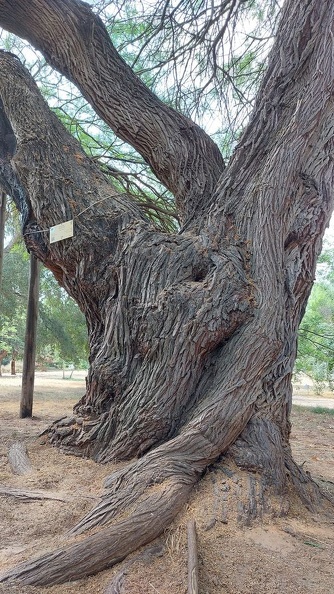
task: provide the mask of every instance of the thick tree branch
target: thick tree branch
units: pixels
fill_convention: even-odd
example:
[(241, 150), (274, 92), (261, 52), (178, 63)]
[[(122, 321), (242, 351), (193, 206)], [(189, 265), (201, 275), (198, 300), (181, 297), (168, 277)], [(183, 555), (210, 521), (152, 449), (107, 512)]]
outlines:
[(316, 259), (321, 249), (321, 239), (333, 208), (334, 168), (333, 164), (334, 142), (333, 119), (334, 102), (333, 95), (334, 66), (332, 46), (333, 40), (334, 5), (325, 1), (311, 0), (288, 0), (285, 5), (280, 28), (270, 57), (268, 69), (259, 92), (252, 118), (217, 188), (217, 194), (209, 218), (203, 221), (203, 228), (210, 229), (213, 234), (220, 233), (221, 226), (246, 240), (253, 255), (251, 259), (251, 274), (257, 281), (257, 298), (259, 306), (255, 314), (260, 318), (266, 310), (266, 320), (277, 319), (277, 304), (284, 298), (284, 308), (281, 319), (285, 319), (286, 333), (283, 343), (291, 342), (296, 339), (296, 333), (314, 278)]
[(210, 197), (224, 167), (223, 159), (215, 143), (196, 125), (189, 119), (163, 104), (138, 78), (117, 53), (100, 18), (94, 15), (88, 5), (78, 0), (32, 0), (28, 3), (24, 0), (0, 0), (0, 26), (26, 39), (42, 52), (48, 62), (75, 83), (96, 111), (120, 138), (130, 143), (147, 161), (158, 178), (176, 197), (180, 218), (184, 220), (195, 213)]
[(11, 251), (14, 246), (21, 240), (22, 240), (22, 236), (20, 232), (19, 231), (15, 233), (15, 234), (4, 248), (4, 253), (7, 254)]
[[(316, 0), (303, 0), (299, 2), (288, 0), (285, 4), (276, 40), (271, 52), (267, 71), (258, 93), (253, 113), (228, 167), (223, 174), (216, 194), (225, 211), (234, 211), (248, 234), (252, 214), (259, 215), (263, 219), (258, 221), (259, 227), (271, 218), (283, 216), (280, 232), (289, 233), (295, 217), (302, 201), (307, 209), (311, 203), (315, 193), (327, 203), (332, 199), (327, 180), (333, 176), (332, 156), (333, 150), (333, 131), (332, 127), (334, 66), (332, 49), (334, 10), (333, 4)], [(321, 178), (326, 171), (326, 185), (321, 187)], [(298, 186), (305, 189), (304, 197), (297, 190)], [(213, 218), (218, 216), (213, 206)]]
[[(83, 308), (83, 299), (87, 299), (95, 280), (98, 284), (96, 264), (89, 255), (92, 245), (92, 236), (99, 244), (99, 264), (115, 253), (117, 230), (131, 221), (143, 222), (144, 218), (138, 206), (124, 193), (121, 197), (100, 170), (85, 154), (78, 143), (67, 131), (45, 102), (29, 73), (13, 54), (0, 51), (0, 96), (1, 100), (0, 121), (4, 133), (0, 134), (0, 181), (12, 196), (21, 215), (23, 234), (28, 250), (32, 250), (39, 259), (54, 272), (59, 281)], [(74, 238), (51, 244), (48, 239), (50, 227), (74, 218)], [(86, 291), (78, 294), (78, 283), (74, 280), (79, 269), (85, 279)], [(8, 144), (7, 139), (13, 136), (16, 142)], [(87, 256), (86, 267), (83, 262), (83, 254)]]

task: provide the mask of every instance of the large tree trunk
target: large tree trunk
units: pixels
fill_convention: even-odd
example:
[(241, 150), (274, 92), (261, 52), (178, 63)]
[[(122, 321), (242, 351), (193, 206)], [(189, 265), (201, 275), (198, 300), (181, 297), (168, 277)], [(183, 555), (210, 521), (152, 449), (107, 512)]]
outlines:
[[(61, 285), (75, 298), (87, 318), (90, 342), (90, 364), (86, 393), (75, 408), (75, 415), (50, 429), (50, 440), (66, 451), (104, 461), (142, 456), (106, 481), (110, 490), (74, 530), (74, 534), (121, 517), (119, 522), (70, 546), (7, 573), (3, 578), (15, 577), (32, 584), (57, 583), (97, 571), (124, 557), (131, 550), (155, 537), (176, 514), (206, 466), (227, 451), (239, 467), (261, 474), (263, 487), (282, 495), (290, 479), (308, 506), (317, 499), (316, 485), (293, 463), (289, 445), (292, 371), (296, 353), (296, 334), (313, 283), (316, 260), (333, 205), (333, 42), (334, 5), (326, 0), (288, 0), (253, 115), (227, 169), (209, 137), (190, 121), (160, 103), (119, 58), (99, 20), (79, 0), (19, 1), (0, 0), (0, 24), (30, 40), (56, 68), (70, 77), (110, 126), (144, 155), (161, 181), (173, 191), (186, 229), (175, 235), (157, 231), (128, 196), (118, 194), (47, 107), (27, 72), (12, 54), (0, 53), (3, 127), (17, 138), (17, 150), (13, 157), (3, 144), (0, 179), (22, 213), (23, 232), (27, 246), (56, 276)], [(74, 217), (74, 237), (50, 245), (48, 238), (49, 227)], [(126, 519), (121, 518), (125, 508), (130, 513)]]

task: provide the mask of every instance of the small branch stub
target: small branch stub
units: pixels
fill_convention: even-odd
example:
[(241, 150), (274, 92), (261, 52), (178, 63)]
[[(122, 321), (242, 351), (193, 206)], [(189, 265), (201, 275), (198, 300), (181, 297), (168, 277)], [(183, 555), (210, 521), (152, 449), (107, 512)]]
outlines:
[(196, 528), (196, 524), (194, 520), (189, 520), (187, 525), (188, 543), (188, 594), (198, 594), (198, 564), (197, 545)]
[(26, 446), (23, 442), (14, 442), (10, 447), (8, 453), (8, 458), (9, 464), (13, 473), (19, 475), (29, 474), (32, 470), (32, 466), (29, 459)]

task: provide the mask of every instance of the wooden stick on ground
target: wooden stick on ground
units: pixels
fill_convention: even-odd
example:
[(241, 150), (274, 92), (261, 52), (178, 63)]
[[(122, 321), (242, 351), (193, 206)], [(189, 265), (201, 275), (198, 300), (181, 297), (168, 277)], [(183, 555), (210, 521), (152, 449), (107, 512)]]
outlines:
[(188, 594), (198, 594), (198, 563), (197, 546), (196, 529), (196, 525), (194, 520), (189, 520), (187, 525), (188, 543)]
[(42, 500), (46, 499), (60, 501), (65, 502), (69, 502), (73, 500), (73, 497), (68, 496), (53, 492), (49, 492), (38, 490), (34, 491), (30, 491), (19, 489), (9, 487), (0, 485), (0, 496), (7, 496), (16, 498), (25, 501)]

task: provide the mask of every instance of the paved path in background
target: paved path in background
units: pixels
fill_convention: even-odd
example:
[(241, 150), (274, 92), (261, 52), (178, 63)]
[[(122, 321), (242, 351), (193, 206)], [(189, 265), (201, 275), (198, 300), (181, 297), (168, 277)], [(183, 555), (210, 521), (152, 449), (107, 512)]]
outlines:
[(293, 396), (293, 404), (300, 406), (311, 407), (321, 407), (325, 408), (334, 409), (334, 398), (323, 397), (314, 395), (313, 394), (309, 396), (301, 395), (294, 393)]
[[(311, 386), (307, 389), (303, 388), (295, 389), (293, 395), (293, 404), (306, 407), (320, 407), (334, 409), (334, 396), (315, 396)], [(35, 387), (47, 385), (48, 380), (54, 381), (59, 379), (60, 383), (64, 381), (63, 376), (63, 372), (59, 370), (52, 371), (44, 372), (37, 371), (35, 375)], [(20, 373), (13, 377), (6, 371), (0, 379), (0, 394), (1, 392), (1, 386), (10, 385), (21, 386), (22, 374)], [(87, 374), (87, 370), (74, 370), (71, 377), (71, 370), (65, 370), (65, 380), (69, 381), (74, 384), (76, 381), (80, 383), (84, 381)]]
[(321, 395), (317, 395), (314, 390), (314, 387), (310, 385), (304, 385), (302, 386), (299, 384), (293, 386), (293, 396), (292, 400), (293, 404), (300, 406), (311, 407), (319, 407), (331, 409), (334, 409), (334, 395), (332, 392), (328, 391), (323, 392)]

